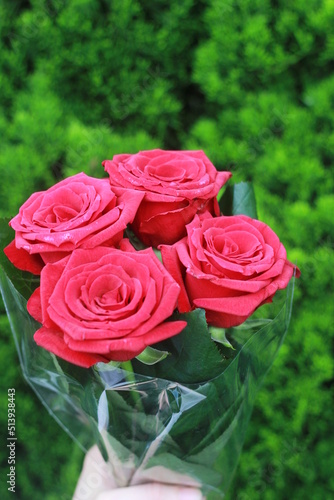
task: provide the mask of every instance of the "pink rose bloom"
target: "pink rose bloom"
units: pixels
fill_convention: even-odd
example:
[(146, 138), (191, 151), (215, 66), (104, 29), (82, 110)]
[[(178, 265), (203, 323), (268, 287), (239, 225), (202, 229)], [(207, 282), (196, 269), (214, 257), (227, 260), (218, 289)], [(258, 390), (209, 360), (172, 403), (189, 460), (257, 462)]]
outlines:
[(132, 154), (123, 154), (115, 155), (112, 160), (105, 160), (103, 163), (105, 170), (109, 173), (111, 186), (117, 194), (125, 193), (129, 189), (135, 189), (146, 194), (140, 206), (132, 225), (133, 230), (145, 245), (157, 247), (161, 243), (170, 244), (174, 243), (187, 234), (185, 227), (196, 214), (208, 211), (215, 216), (220, 214), (216, 196), (221, 188), (231, 176), (231, 172), (218, 172), (203, 151), (167, 151), (156, 149)]
[(108, 179), (98, 179), (90, 177), (83, 173), (79, 173), (60, 182), (45, 191), (33, 193), (21, 207), (18, 214), (10, 221), (10, 225), (15, 231), (15, 240), (4, 249), (5, 253), (11, 262), (20, 269), (39, 274), (45, 263), (54, 262), (64, 257), (77, 248), (93, 248), (101, 245), (116, 246), (122, 238), (124, 230), (129, 222), (133, 220), (144, 194), (135, 190), (125, 192), (118, 197), (110, 186)]
[(227, 328), (242, 324), (260, 305), (271, 301), (277, 290), (285, 288), (296, 269), (297, 277), (300, 273), (297, 267), (287, 260), (286, 250), (276, 234), (264, 223), (246, 216), (222, 216), (214, 218), (207, 214), (197, 217), (187, 226), (187, 236), (172, 246), (161, 246), (163, 264), (182, 288), (177, 306), (181, 312), (187, 312), (194, 308), (203, 308), (206, 312), (207, 322), (215, 326)]
[(155, 255), (151, 248), (141, 251), (135, 251), (128, 240), (122, 240), (120, 249), (102, 247), (74, 250), (71, 255), (52, 264), (48, 264), (42, 269), (40, 286), (28, 300), (28, 312), (43, 325), (33, 336), (37, 344), (58, 356), (74, 364), (84, 367), (89, 367), (97, 362), (122, 361), (129, 360), (141, 353), (146, 347), (180, 333), (186, 325), (186, 321), (166, 321), (172, 314), (176, 306), (180, 288)]

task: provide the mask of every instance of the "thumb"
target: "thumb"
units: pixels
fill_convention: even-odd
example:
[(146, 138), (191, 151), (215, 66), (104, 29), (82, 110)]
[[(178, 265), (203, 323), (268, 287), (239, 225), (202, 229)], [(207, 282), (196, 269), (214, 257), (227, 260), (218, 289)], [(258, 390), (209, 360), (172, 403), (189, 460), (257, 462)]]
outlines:
[(106, 491), (98, 495), (97, 500), (176, 500), (205, 500), (200, 491), (201, 490), (180, 486), (169, 486), (158, 483), (150, 483), (131, 487), (119, 488), (112, 490)]

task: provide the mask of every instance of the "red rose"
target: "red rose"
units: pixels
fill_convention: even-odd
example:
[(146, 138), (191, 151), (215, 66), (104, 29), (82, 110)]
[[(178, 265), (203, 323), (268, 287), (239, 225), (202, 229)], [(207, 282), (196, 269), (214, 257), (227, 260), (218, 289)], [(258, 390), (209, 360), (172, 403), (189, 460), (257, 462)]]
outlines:
[(219, 209), (216, 197), (218, 192), (231, 176), (231, 172), (218, 172), (203, 151), (165, 151), (158, 149), (149, 151), (143, 151), (133, 155), (129, 154), (114, 155), (113, 160), (105, 160), (103, 164), (110, 177), (110, 182), (116, 193), (123, 193), (128, 189), (134, 189), (145, 192), (145, 197), (137, 213), (132, 226), (134, 231), (145, 245), (157, 247), (160, 243), (173, 244), (186, 234), (185, 226), (192, 220), (195, 214), (207, 211), (215, 215), (219, 215)]
[(39, 274), (45, 263), (57, 261), (70, 253), (76, 248), (93, 248), (100, 245), (114, 246), (122, 239), (124, 230), (128, 223), (132, 221), (144, 194), (137, 191), (128, 191), (118, 198), (111, 188), (108, 179), (95, 179), (81, 172), (58, 183), (46, 191), (32, 194), (19, 210), (19, 214), (10, 221), (10, 225), (15, 231), (15, 240), (5, 248), (6, 255), (16, 267), (33, 273)]
[(271, 300), (277, 290), (285, 288), (293, 274), (295, 266), (287, 260), (285, 249), (275, 233), (263, 222), (244, 216), (222, 216), (214, 218), (206, 214), (200, 217), (196, 216), (187, 227), (188, 236), (170, 247), (166, 246), (161, 247), (163, 262), (168, 270), (180, 285), (181, 289), (178, 306), (181, 312), (189, 311), (192, 307), (205, 308), (208, 323), (220, 327), (227, 328), (241, 324), (262, 304)]
[(98, 362), (107, 362), (111, 360), (124, 361), (135, 357), (148, 346), (177, 334), (187, 325), (184, 321), (164, 322), (174, 311), (180, 289), (151, 249), (135, 252), (127, 240), (122, 240), (121, 245), (122, 250), (105, 247), (83, 250), (74, 250), (71, 255), (53, 264), (46, 264), (41, 273), (41, 284), (28, 301), (28, 312), (43, 325), (33, 336), (37, 344), (70, 362), (84, 367), (88, 367)]

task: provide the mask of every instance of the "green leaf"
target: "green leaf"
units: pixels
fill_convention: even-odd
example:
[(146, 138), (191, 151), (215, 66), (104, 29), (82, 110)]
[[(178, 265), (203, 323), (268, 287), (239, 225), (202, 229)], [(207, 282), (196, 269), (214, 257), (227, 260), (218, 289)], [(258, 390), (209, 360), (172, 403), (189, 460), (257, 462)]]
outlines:
[(81, 404), (83, 408), (89, 415), (95, 419), (97, 418), (97, 413), (98, 403), (100, 395), (101, 389), (97, 384), (92, 383), (84, 386), (83, 391), (81, 395)]
[(144, 351), (137, 356), (136, 357), (139, 361), (147, 365), (153, 365), (161, 361), (167, 357), (169, 353), (168, 351), (161, 351), (152, 347), (148, 346)]
[[(155, 376), (169, 380), (176, 380), (181, 383), (195, 383), (205, 381), (221, 373), (223, 366), (223, 359), (217, 347), (211, 338), (206, 321), (205, 315), (205, 311), (201, 309), (197, 309), (189, 313), (181, 314), (178, 313), (173, 316), (172, 320), (183, 320), (187, 321), (187, 326), (181, 333), (167, 340), (154, 346), (159, 349), (168, 351), (172, 354), (154, 366), (155, 370)], [(148, 368), (133, 359), (133, 364), (137, 372), (152, 375), (153, 367)]]
[(59, 378), (60, 383), (65, 394), (69, 394), (69, 384), (67, 379), (59, 363), (58, 359), (54, 354), (50, 352), (50, 355), (54, 363), (54, 364), (56, 371), (60, 377)]
[(259, 329), (269, 324), (269, 323), (273, 320), (269, 318), (265, 318), (253, 319), (252, 318), (247, 320), (243, 323), (233, 328), (236, 329), (241, 330), (253, 328)]
[(212, 340), (224, 345), (224, 346), (233, 349), (235, 348), (231, 344), (226, 337), (226, 333), (225, 329), (216, 327), (209, 327), (209, 330)]
[(155, 248), (153, 248), (153, 250), (158, 259), (162, 262), (162, 258), (161, 251)]
[(128, 226), (125, 231), (125, 233), (124, 237), (127, 237), (132, 245), (136, 250), (142, 250), (147, 248), (141, 241)]
[(120, 367), (122, 363), (119, 361), (108, 361), (110, 362), (106, 363), (101, 362), (96, 364), (92, 366), (92, 369), (97, 372), (110, 371), (111, 368), (118, 368)]
[(243, 214), (252, 218), (257, 218), (257, 213), (255, 195), (252, 183), (246, 182), (242, 182), (231, 186), (227, 186), (227, 187), (219, 203), (220, 209), (224, 215), (239, 215)]

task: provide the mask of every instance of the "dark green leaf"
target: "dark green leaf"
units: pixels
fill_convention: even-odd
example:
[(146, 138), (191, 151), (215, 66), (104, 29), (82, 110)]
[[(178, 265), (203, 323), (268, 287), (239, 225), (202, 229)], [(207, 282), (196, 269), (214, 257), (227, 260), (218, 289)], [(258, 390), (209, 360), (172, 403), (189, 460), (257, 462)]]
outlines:
[(233, 349), (235, 348), (233, 346), (226, 337), (226, 333), (225, 329), (216, 327), (209, 327), (209, 331), (212, 339), (213, 340), (224, 345), (225, 347)]
[[(198, 309), (189, 313), (179, 314), (172, 319), (187, 320), (187, 327), (179, 334), (165, 342), (160, 343), (157, 347), (168, 351), (172, 354), (156, 365), (156, 376), (170, 380), (177, 380), (182, 383), (195, 383), (207, 380), (221, 373), (223, 366), (223, 360), (214, 342), (212, 341), (207, 325), (204, 310)], [(136, 371), (139, 365), (136, 364)]]
[(142, 250), (146, 248), (147, 248), (141, 241), (128, 226), (125, 231), (125, 232), (124, 236), (128, 238), (130, 242), (136, 250)]
[(148, 346), (144, 351), (137, 356), (136, 357), (138, 360), (147, 365), (153, 365), (165, 359), (168, 355), (168, 351), (161, 351)]
[(257, 218), (256, 202), (255, 197), (253, 186), (250, 182), (242, 182), (232, 186), (228, 186), (225, 191), (219, 203), (220, 209), (224, 215), (240, 215), (242, 214), (253, 218)]

